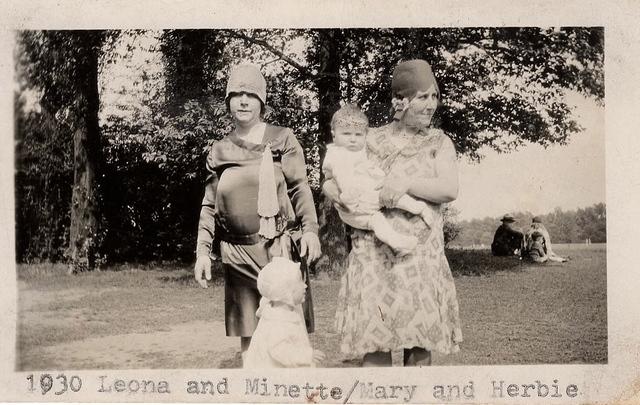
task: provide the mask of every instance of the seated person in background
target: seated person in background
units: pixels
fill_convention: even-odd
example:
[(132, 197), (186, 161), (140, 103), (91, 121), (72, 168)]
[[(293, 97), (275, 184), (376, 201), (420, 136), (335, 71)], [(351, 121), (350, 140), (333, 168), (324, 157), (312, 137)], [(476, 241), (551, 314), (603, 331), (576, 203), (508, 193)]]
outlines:
[(495, 233), (491, 248), (493, 256), (511, 256), (520, 254), (523, 244), (523, 233), (513, 228), (513, 224), (515, 220), (512, 215), (507, 214), (501, 219), (502, 223), (498, 228)]
[[(566, 262), (568, 259), (560, 256), (553, 252), (549, 233), (545, 226), (544, 226), (540, 217), (537, 216), (532, 219), (532, 223), (529, 229), (526, 233), (525, 238), (525, 246), (529, 246), (532, 238), (533, 234), (538, 233), (542, 234), (544, 250), (547, 256), (549, 261), (560, 262)], [(528, 252), (523, 252), (523, 257), (527, 257)]]
[(548, 258), (545, 247), (544, 241), (544, 237), (542, 233), (535, 230), (530, 236), (527, 241), (528, 242), (526, 250), (526, 258), (536, 263), (542, 263), (547, 262)]

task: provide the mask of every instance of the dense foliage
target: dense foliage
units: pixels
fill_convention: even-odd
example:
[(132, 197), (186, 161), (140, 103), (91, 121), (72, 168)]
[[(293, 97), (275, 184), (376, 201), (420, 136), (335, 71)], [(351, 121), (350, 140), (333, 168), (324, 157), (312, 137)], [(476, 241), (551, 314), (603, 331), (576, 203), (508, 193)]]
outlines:
[[(40, 259), (54, 261), (63, 260), (69, 237), (71, 186), (73, 179), (73, 170), (68, 157), (72, 155), (72, 144), (70, 139), (65, 139), (65, 134), (57, 124), (55, 118), (44, 111), (38, 112), (32, 111), (27, 114), (16, 114), (16, 174), (15, 179), (16, 201), (16, 249), (19, 262), (28, 262)], [(21, 109), (21, 101), (16, 99), (16, 111)]]
[[(45, 124), (39, 128), (34, 128), (33, 122), (25, 122), (17, 126), (17, 139), (21, 142), (17, 150), (18, 169), (17, 196), (18, 209), (17, 218), (25, 220), (25, 228), (18, 231), (18, 238), (28, 242), (32, 239), (28, 232), (40, 233), (38, 218), (47, 225), (56, 224), (56, 228), (52, 234), (44, 237), (53, 237), (68, 231), (69, 241), (63, 255), (68, 259), (70, 272), (94, 268), (99, 260), (99, 252), (103, 239), (100, 233), (100, 198), (97, 190), (102, 156), (98, 115), (100, 106), (98, 78), (103, 51), (115, 34), (105, 31), (26, 31), (19, 34), (18, 53), (18, 69), (19, 83), (23, 89), (35, 90), (39, 93), (38, 108), (41, 113), (30, 110), (25, 112), (18, 108), (16, 112), (18, 122), (32, 118)], [(42, 212), (42, 208), (55, 208), (50, 204), (44, 207), (34, 204), (48, 200), (39, 196), (24, 197), (22, 187), (35, 186), (32, 191), (44, 188), (41, 193), (51, 195), (59, 188), (57, 204), (69, 207), (58, 210)], [(39, 257), (54, 258), (60, 256), (60, 237), (55, 237), (42, 252), (34, 251), (29, 243), (18, 245), (18, 259), (32, 254), (19, 250), (22, 246)], [(51, 167), (53, 162), (71, 162), (73, 169), (72, 182), (68, 182), (64, 163), (57, 167)], [(69, 144), (73, 144), (71, 153), (61, 155), (55, 151), (68, 151)], [(28, 132), (29, 128), (43, 132), (40, 137)], [(16, 107), (23, 106), (24, 101), (19, 95)], [(38, 154), (38, 148), (43, 146), (39, 152), (54, 154), (50, 157)], [(39, 212), (39, 216), (29, 216), (29, 212)], [(23, 160), (30, 155), (36, 159)], [(43, 143), (37, 143), (42, 138), (47, 140)], [(63, 202), (70, 196), (68, 203)], [(34, 176), (33, 172), (42, 174)]]
[[(529, 141), (544, 145), (565, 142), (580, 129), (563, 97), (567, 89), (601, 101), (604, 95), (602, 28), (498, 28), (449, 28), (443, 29), (188, 30), (144, 31), (30, 31), (19, 33), (17, 75), (20, 84), (16, 103), (17, 133), (17, 251), (19, 260), (62, 259), (74, 215), (70, 210), (74, 178), (71, 162), (75, 152), (73, 140), (79, 131), (95, 132), (99, 153), (90, 156), (98, 171), (96, 182), (96, 243), (102, 257), (108, 260), (191, 259), (205, 172), (203, 162), (208, 144), (228, 132), (230, 124), (223, 101), (228, 67), (244, 60), (260, 64), (268, 82), (267, 121), (293, 128), (305, 150), (310, 181), (316, 193), (319, 185), (319, 166), (325, 145), (330, 139), (328, 120), (341, 101), (358, 102), (376, 126), (389, 120), (390, 78), (394, 66), (402, 59), (423, 58), (431, 63), (440, 85), (442, 104), (436, 121), (453, 138), (459, 153), (477, 159), (483, 145), (506, 153)], [(90, 65), (86, 58), (98, 56), (99, 95), (90, 100), (83, 99), (77, 80)], [(99, 130), (78, 121), (87, 103), (99, 105)], [(342, 238), (330, 238), (337, 232), (326, 230), (325, 240), (337, 247), (344, 245)], [(447, 232), (453, 238), (460, 229), (451, 221)], [(326, 210), (321, 210), (322, 222), (333, 223)], [(37, 102), (26, 103), (28, 94), (38, 94)]]

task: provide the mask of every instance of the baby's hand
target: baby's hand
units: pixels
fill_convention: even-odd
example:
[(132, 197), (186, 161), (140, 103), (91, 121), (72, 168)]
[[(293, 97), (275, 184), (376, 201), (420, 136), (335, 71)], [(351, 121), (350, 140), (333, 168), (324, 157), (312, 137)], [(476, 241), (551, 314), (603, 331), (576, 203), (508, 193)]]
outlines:
[(323, 362), (324, 361), (326, 357), (325, 353), (319, 350), (314, 350), (313, 353), (313, 361), (314, 365), (318, 365), (318, 364)]

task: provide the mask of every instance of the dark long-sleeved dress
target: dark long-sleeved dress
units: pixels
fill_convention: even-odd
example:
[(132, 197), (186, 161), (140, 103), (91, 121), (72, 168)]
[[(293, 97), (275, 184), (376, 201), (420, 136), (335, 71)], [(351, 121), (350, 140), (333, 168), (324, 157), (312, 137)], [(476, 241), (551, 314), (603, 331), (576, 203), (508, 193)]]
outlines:
[(523, 233), (520, 232), (507, 225), (503, 224), (497, 227), (491, 247), (493, 255), (498, 256), (510, 256), (516, 254), (518, 250), (522, 249), (523, 239)]
[[(206, 185), (199, 222), (197, 249), (198, 256), (210, 254), (214, 240), (219, 241), (225, 279), (225, 321), (227, 336), (251, 336), (257, 324), (256, 312), (260, 298), (256, 283), (258, 272), (275, 256), (291, 256), (291, 240), (289, 231), (300, 226), (302, 233), (310, 232), (318, 233), (318, 224), (312, 195), (306, 176), (306, 168), (302, 148), (290, 129), (267, 124), (261, 144), (253, 144), (242, 139), (234, 132), (212, 146), (207, 159), (207, 166), (211, 173)], [(276, 229), (279, 236), (269, 241), (258, 234), (260, 218), (257, 212), (259, 169), (264, 149), (268, 143), (272, 151), (279, 207), (276, 223)]]

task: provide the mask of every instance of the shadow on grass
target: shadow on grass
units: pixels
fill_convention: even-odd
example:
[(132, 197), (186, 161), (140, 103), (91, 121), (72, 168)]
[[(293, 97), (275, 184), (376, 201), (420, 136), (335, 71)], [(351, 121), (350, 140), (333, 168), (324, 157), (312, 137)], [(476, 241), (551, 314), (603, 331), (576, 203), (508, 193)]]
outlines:
[[(193, 271), (193, 264), (189, 263), (161, 262), (152, 262), (148, 263), (122, 263), (107, 267), (95, 272), (83, 273), (71, 276), (67, 274), (65, 265), (57, 263), (26, 264), (17, 264), (17, 275), (19, 280), (38, 280), (42, 281), (54, 277), (59, 281), (64, 280), (73, 280), (79, 277), (88, 277), (92, 279), (101, 274), (110, 278), (118, 273), (126, 274), (128, 279), (132, 279), (135, 273), (148, 274), (154, 274), (153, 279), (165, 284), (172, 284), (182, 286), (196, 286)], [(481, 276), (503, 271), (520, 271), (525, 267), (523, 262), (516, 257), (494, 257), (489, 250), (468, 250), (448, 249), (446, 254), (453, 276)], [(312, 276), (320, 277), (324, 274), (328, 275), (330, 279), (338, 279), (343, 274), (345, 269), (341, 266), (334, 263), (334, 267), (316, 266), (312, 271)], [(215, 285), (222, 285), (224, 281), (223, 271), (221, 262), (215, 260), (212, 264), (212, 279), (209, 283)], [(149, 282), (142, 277), (135, 277), (134, 281)]]
[[(197, 283), (192, 272), (186, 273), (182, 273), (178, 275), (161, 276), (156, 279), (161, 282), (169, 284), (175, 284), (183, 286), (193, 286), (197, 287)], [(221, 285), (225, 282), (223, 276), (219, 273), (212, 273), (212, 279), (208, 281), (208, 285)]]
[(502, 271), (520, 271), (525, 267), (523, 263), (519, 258), (514, 256), (508, 257), (499, 257), (493, 256), (489, 250), (463, 250), (451, 249), (446, 251), (446, 256), (450, 265), (451, 270), (454, 277), (461, 276), (483, 276)]

